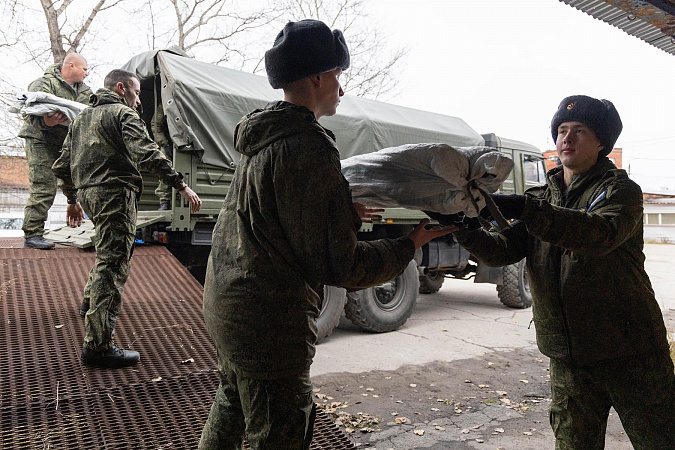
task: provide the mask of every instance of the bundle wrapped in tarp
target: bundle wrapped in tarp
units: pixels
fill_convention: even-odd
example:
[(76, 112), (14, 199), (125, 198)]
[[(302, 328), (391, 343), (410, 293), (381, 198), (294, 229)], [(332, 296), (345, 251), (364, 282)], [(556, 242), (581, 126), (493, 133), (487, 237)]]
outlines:
[(467, 217), (477, 217), (486, 204), (486, 194), (495, 192), (513, 169), (513, 160), (491, 147), (462, 147), (454, 148), (446, 144), (426, 143), (421, 144), (410, 144), (385, 149), (372, 153), (350, 157), (342, 161), (342, 173), (349, 182), (353, 201), (374, 207), (400, 207), (417, 210), (453, 214), (462, 211)]
[(8, 108), (9, 112), (25, 115), (34, 115), (43, 116), (46, 114), (51, 114), (58, 112), (65, 114), (68, 120), (60, 125), (68, 126), (80, 112), (89, 106), (78, 102), (72, 101), (44, 92), (26, 92), (18, 97), (16, 102)]

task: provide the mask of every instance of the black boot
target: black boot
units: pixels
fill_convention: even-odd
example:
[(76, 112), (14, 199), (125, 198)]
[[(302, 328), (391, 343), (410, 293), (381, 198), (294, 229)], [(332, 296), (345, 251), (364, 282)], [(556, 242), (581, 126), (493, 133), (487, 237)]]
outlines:
[(35, 236), (25, 239), (24, 243), (24, 247), (28, 248), (43, 249), (45, 250), (54, 248), (55, 246), (54, 242), (50, 241), (46, 239), (41, 235), (39, 236)]
[(108, 350), (98, 351), (91, 350), (86, 347), (84, 347), (81, 353), (80, 359), (83, 365), (95, 367), (116, 368), (121, 368), (130, 366), (135, 364), (139, 361), (140, 357), (139, 353), (135, 351), (125, 350), (118, 347), (113, 343)]
[(80, 316), (83, 317), (86, 315), (89, 309), (89, 304), (87, 303), (83, 300), (79, 311)]

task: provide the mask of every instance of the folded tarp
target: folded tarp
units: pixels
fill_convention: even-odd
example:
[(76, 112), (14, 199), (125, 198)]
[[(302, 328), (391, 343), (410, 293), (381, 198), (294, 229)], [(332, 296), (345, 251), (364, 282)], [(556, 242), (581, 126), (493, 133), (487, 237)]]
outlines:
[(9, 112), (25, 115), (34, 115), (41, 116), (58, 112), (65, 114), (68, 120), (60, 125), (68, 126), (80, 112), (88, 106), (78, 102), (72, 101), (44, 92), (26, 92), (17, 98), (16, 103), (8, 108)]
[(454, 148), (446, 144), (426, 143), (422, 144), (410, 144), (385, 149), (372, 153), (354, 156), (341, 161), (343, 174), (349, 182), (353, 201), (374, 207), (397, 207), (451, 214), (463, 211), (466, 216), (475, 218), (486, 205), (483, 193), (494, 193), (509, 175), (513, 167), (513, 160), (491, 147), (462, 147)]

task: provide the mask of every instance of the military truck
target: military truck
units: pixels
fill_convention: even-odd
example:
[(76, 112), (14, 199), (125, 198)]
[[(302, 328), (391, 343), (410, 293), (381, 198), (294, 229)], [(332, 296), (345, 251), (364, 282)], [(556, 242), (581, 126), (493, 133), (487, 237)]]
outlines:
[[(163, 243), (203, 284), (213, 228), (239, 158), (233, 143), (234, 127), (242, 116), (270, 102), (282, 99), (282, 91), (271, 89), (265, 77), (195, 61), (176, 49), (143, 53), (131, 59), (123, 68), (136, 73), (141, 82), (142, 116), (151, 134), (156, 133), (159, 125), (152, 121), (158, 107), (162, 106), (173, 147), (173, 163), (188, 184), (203, 200), (200, 213), (191, 214), (188, 204), (174, 192), (171, 211), (157, 211), (159, 200), (152, 194), (158, 182), (148, 174), (144, 177), (145, 190), (139, 201), (139, 215), (159, 215), (138, 232), (142, 241)], [(365, 330), (376, 332), (392, 331), (403, 325), (412, 313), (419, 293), (433, 293), (439, 290), (446, 277), (468, 279), (473, 277), (475, 282), (496, 284), (499, 300), (508, 307), (528, 308), (532, 301), (524, 262), (501, 268), (490, 268), (477, 261), (450, 236), (437, 239), (424, 246), (401, 276), (384, 284), (357, 292), (348, 293), (337, 287), (326, 287), (318, 325), (320, 338), (328, 336), (339, 321), (343, 311), (350, 320)], [(342, 158), (409, 143), (440, 142), (456, 147), (488, 145), (513, 158), (515, 168), (502, 187), (501, 191), (522, 193), (527, 187), (544, 183), (545, 168), (541, 152), (535, 146), (489, 134), (481, 135), (461, 119), (357, 97), (344, 96), (335, 116), (322, 118), (321, 123), (335, 133)], [(406, 235), (425, 215), (419, 211), (390, 208), (384, 211), (382, 221), (364, 224), (359, 233), (359, 239), (367, 240)]]

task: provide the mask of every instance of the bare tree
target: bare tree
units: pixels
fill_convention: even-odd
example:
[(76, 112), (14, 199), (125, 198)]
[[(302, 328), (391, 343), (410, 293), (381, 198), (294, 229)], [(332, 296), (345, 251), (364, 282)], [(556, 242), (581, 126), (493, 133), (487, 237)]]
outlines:
[(351, 67), (343, 75), (343, 90), (353, 95), (377, 99), (387, 99), (395, 94), (398, 83), (397, 72), (407, 52), (405, 48), (391, 49), (383, 32), (368, 19), (367, 0), (277, 0), (278, 10), (283, 11), (283, 21), (311, 18), (323, 21), (332, 28), (341, 29), (344, 33), (349, 47), (351, 58)]
[(152, 36), (152, 46), (176, 44), (182, 49), (212, 63), (243, 67), (249, 59), (247, 55), (248, 44), (241, 38), (252, 31), (268, 25), (277, 17), (271, 8), (260, 5), (247, 10), (240, 4), (234, 5), (233, 0), (146, 0), (149, 13)]
[(95, 17), (101, 12), (114, 7), (125, 0), (98, 0), (91, 8), (91, 10), (72, 25), (68, 19), (68, 9), (75, 0), (40, 0), (41, 5), (45, 15), (50, 41), (50, 47), (55, 63), (61, 62), (68, 52), (79, 51), (83, 43), (83, 39), (89, 30)]

